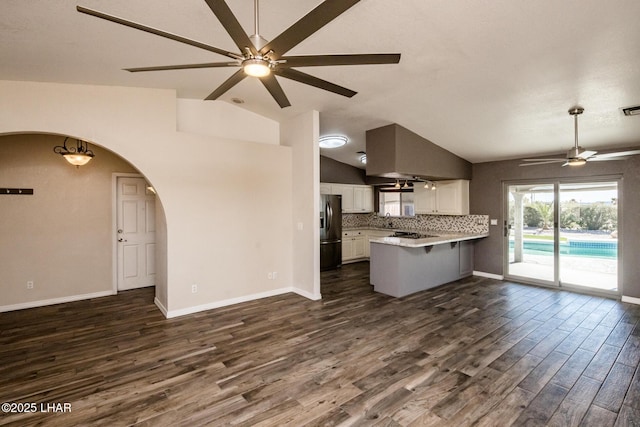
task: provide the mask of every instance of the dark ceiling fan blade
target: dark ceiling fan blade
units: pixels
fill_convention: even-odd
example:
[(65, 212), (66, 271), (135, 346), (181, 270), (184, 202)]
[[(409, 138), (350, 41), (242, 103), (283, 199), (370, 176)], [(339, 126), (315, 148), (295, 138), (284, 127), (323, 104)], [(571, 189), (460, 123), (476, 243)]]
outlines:
[(277, 60), (288, 51), (354, 5), (360, 0), (325, 0), (313, 10), (292, 25), (269, 43), (260, 49), (260, 53), (264, 55), (271, 50), (273, 51), (272, 57)]
[(145, 67), (127, 68), (123, 70), (131, 72), (161, 71), (170, 70), (194, 69), (205, 68), (229, 67), (234, 66), (238, 67), (240, 64), (236, 62), (219, 62), (215, 63), (207, 63), (191, 64), (177, 65), (157, 66)]
[(288, 99), (281, 86), (272, 73), (268, 75), (260, 78), (260, 80), (270, 93), (274, 99), (279, 105), (282, 109), (291, 105)]
[(351, 90), (321, 79), (299, 71), (294, 69), (286, 68), (281, 69), (277, 68), (274, 73), (283, 77), (309, 85), (351, 98), (358, 93)]
[(218, 98), (234, 86), (243, 80), (246, 76), (243, 70), (244, 69), (240, 69), (229, 78), (210, 94), (205, 100), (214, 100)]
[(619, 157), (623, 157), (640, 154), (640, 150), (628, 150), (630, 151), (617, 152), (598, 154), (588, 160), (594, 160), (599, 161), (613, 159)]
[(277, 64), (280, 67), (294, 67), (317, 66), (352, 65), (379, 64), (394, 64), (400, 61), (400, 54), (339, 54), (337, 55), (317, 55), (295, 56), (287, 56), (279, 58), (287, 62)]
[(80, 6), (77, 6), (77, 11), (86, 14), (109, 21), (163, 37), (186, 44), (236, 59), (242, 59), (243, 56), (221, 49), (193, 40), (167, 32), (150, 27), (114, 16)]
[(246, 32), (244, 30), (233, 13), (224, 0), (205, 0), (208, 5), (233, 40), (234, 42), (241, 52), (244, 52), (247, 46), (251, 51), (256, 56), (257, 51)]

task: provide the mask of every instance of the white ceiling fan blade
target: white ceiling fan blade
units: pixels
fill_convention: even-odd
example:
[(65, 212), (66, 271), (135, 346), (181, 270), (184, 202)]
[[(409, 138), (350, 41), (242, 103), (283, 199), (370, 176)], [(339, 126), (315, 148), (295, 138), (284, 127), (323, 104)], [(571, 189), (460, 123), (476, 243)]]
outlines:
[(536, 158), (534, 159), (522, 159), (522, 161), (529, 162), (550, 162), (552, 161), (557, 162), (566, 161), (566, 158)]
[(596, 155), (597, 151), (594, 151), (586, 150), (581, 153), (580, 154), (578, 157), (583, 159), (587, 159), (595, 155)]
[(538, 159), (538, 161), (534, 161), (536, 159), (525, 159), (522, 161), (532, 161), (531, 163), (522, 163), (518, 165), (521, 166), (531, 166), (547, 164), (557, 163), (566, 161), (566, 159)]
[(624, 156), (620, 157), (607, 157), (603, 158), (599, 157), (592, 157), (586, 160), (590, 162), (595, 161), (617, 161), (626, 160), (629, 158), (627, 157)]
[(640, 154), (640, 150), (630, 150), (628, 151), (616, 152), (600, 154), (596, 156), (591, 160), (599, 160), (610, 159), (618, 157), (622, 157)]

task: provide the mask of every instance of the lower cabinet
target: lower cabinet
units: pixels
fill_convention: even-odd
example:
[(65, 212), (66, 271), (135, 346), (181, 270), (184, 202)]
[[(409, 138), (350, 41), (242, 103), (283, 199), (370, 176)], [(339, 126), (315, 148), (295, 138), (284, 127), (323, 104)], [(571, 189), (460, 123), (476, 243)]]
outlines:
[(370, 283), (374, 286), (374, 291), (397, 297), (401, 297), (448, 283), (473, 274), (473, 242), (461, 241), (459, 242), (443, 243), (425, 247), (406, 247), (380, 243), (371, 243)]
[(368, 238), (364, 230), (359, 230), (357, 231), (346, 231), (342, 233), (342, 261), (345, 262), (359, 260), (367, 257)]

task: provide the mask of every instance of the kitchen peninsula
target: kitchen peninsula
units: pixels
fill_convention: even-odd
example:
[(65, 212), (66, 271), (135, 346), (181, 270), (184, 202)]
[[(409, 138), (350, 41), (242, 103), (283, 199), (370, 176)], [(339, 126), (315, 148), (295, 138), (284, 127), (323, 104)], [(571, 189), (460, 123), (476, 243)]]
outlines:
[(417, 238), (389, 237), (374, 238), (370, 239), (370, 281), (375, 291), (396, 297), (400, 297), (431, 288), (471, 275), (473, 271), (473, 240), (488, 236), (488, 233), (454, 233), (436, 232)]

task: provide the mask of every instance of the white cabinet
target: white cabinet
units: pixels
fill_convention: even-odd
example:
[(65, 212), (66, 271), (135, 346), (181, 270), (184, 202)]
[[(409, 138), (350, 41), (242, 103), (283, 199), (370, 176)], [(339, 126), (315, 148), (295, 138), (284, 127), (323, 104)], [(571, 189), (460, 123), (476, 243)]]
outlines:
[(335, 194), (333, 193), (332, 192), (332, 185), (327, 183), (320, 183), (320, 193), (321, 195), (330, 194)]
[(341, 184), (333, 183), (320, 183), (320, 190), (321, 194), (338, 194), (342, 196), (342, 213), (368, 213), (373, 212), (373, 189), (371, 186), (361, 185)]
[(426, 189), (419, 185), (414, 188), (414, 200), (415, 212), (418, 214), (459, 215), (469, 215), (469, 180), (448, 180), (446, 181), (436, 181), (436, 190)]
[(363, 230), (358, 230), (356, 231), (346, 231), (342, 233), (342, 261), (344, 262), (362, 259), (366, 257), (366, 247), (368, 244), (368, 240), (366, 236), (366, 232)]

